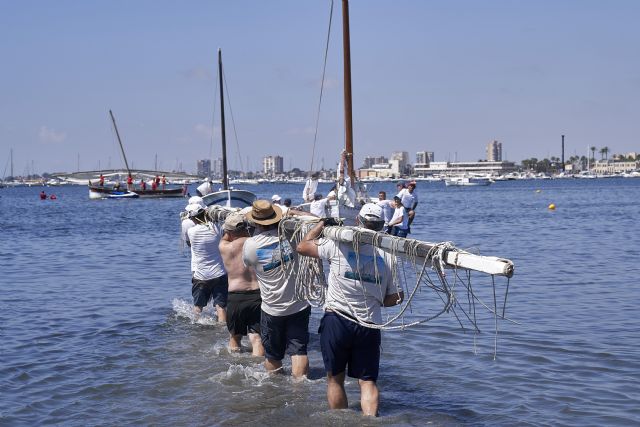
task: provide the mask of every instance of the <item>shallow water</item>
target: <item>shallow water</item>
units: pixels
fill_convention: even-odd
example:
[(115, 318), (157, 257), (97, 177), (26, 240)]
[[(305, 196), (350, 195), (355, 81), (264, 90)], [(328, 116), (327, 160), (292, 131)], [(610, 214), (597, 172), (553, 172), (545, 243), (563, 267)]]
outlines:
[[(519, 324), (500, 322), (495, 361), (492, 319), (479, 335), (462, 331), (453, 315), (408, 330), (384, 333), (380, 381), (381, 394), (380, 419), (370, 420), (360, 417), (357, 380), (348, 381), (349, 410), (328, 411), (317, 329), (321, 311), (311, 314), (310, 378), (297, 383), (288, 376), (267, 376), (261, 363), (248, 352), (230, 354), (226, 351), (227, 331), (209, 312), (194, 324), (190, 310), (189, 258), (180, 246), (178, 212), (184, 207), (185, 199), (89, 201), (86, 187), (45, 188), (59, 199), (39, 201), (40, 187), (0, 189), (0, 425), (231, 425), (247, 423), (282, 426), (297, 425), (639, 425), (640, 373), (639, 262), (640, 179), (608, 179), (500, 182), (486, 188), (445, 188), (442, 183), (418, 183), (419, 205), (412, 236), (429, 241), (454, 241), (457, 246), (513, 260), (516, 266), (507, 301), (507, 315)], [(301, 197), (299, 184), (244, 186), (260, 196)], [(371, 185), (370, 195), (383, 188), (391, 195), (393, 184)], [(546, 208), (555, 202), (555, 212)]]

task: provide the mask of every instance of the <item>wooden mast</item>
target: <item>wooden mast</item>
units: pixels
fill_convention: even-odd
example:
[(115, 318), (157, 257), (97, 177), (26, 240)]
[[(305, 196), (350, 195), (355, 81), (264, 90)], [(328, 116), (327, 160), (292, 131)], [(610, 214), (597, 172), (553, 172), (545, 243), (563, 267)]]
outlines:
[(221, 50), (219, 47), (218, 54), (218, 66), (220, 94), (221, 112), (221, 130), (222, 152), (222, 182), (223, 190), (229, 190), (228, 180), (227, 167), (226, 142), (225, 124), (224, 103), (223, 80), (222, 62), (221, 55)]
[(123, 147), (116, 123), (114, 116), (111, 110), (109, 110), (109, 112), (119, 144), (128, 173), (129, 176), (131, 176), (131, 172), (129, 168), (126, 156)]
[(353, 137), (352, 114), (351, 70), (350, 47), (349, 16), (348, 0), (342, 0), (343, 31), (343, 53), (344, 57), (343, 61), (344, 71), (344, 99), (345, 121), (345, 148), (347, 155), (347, 164), (351, 181), (351, 185), (355, 186), (355, 173), (353, 165)]

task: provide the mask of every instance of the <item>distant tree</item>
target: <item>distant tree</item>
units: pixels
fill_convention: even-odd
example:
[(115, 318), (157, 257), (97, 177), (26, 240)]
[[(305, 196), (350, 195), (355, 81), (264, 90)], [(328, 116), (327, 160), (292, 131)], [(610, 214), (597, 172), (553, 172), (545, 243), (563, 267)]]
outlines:
[(608, 159), (608, 156), (609, 148), (605, 146), (601, 149), (601, 153), (603, 153), (605, 159)]
[(595, 154), (596, 148), (595, 146), (591, 146), (590, 149), (592, 153), (592, 161), (595, 162)]

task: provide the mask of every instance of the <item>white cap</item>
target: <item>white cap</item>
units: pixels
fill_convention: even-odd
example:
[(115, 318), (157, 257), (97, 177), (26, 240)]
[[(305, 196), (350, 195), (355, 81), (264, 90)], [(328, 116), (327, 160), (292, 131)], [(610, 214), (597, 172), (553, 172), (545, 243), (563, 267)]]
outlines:
[(379, 221), (383, 219), (383, 211), (381, 207), (374, 203), (367, 203), (360, 209), (359, 216), (363, 219), (369, 221)]
[(193, 203), (190, 204), (185, 207), (185, 211), (188, 213), (189, 217), (193, 217), (196, 216), (205, 210), (206, 210), (206, 205), (200, 200), (199, 202)]
[(275, 194), (271, 197), (272, 202), (279, 201), (281, 200), (281, 197), (279, 195)]
[(195, 204), (203, 201), (201, 197), (199, 196), (193, 196), (189, 198), (188, 202), (189, 206), (191, 204)]

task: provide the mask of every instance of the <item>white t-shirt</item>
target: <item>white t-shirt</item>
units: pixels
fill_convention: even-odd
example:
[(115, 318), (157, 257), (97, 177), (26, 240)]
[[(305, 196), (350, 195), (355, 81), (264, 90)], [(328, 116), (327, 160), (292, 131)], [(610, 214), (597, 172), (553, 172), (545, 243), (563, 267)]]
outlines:
[(351, 243), (338, 243), (322, 237), (319, 241), (318, 251), (320, 258), (328, 261), (330, 265), (328, 288), (325, 301), (325, 309), (337, 310), (353, 317), (378, 324), (382, 323), (381, 307), (385, 296), (401, 291), (393, 285), (392, 268), (393, 264), (391, 256), (379, 249), (375, 249), (370, 245), (361, 245), (357, 255)]
[(390, 223), (401, 217), (403, 218), (401, 222), (393, 225), (401, 229), (407, 229), (408, 227), (408, 214), (405, 208), (403, 207), (398, 207), (400, 208), (395, 208), (392, 219), (391, 219)]
[(418, 197), (415, 189), (411, 194), (408, 189), (404, 188), (396, 196), (401, 198), (402, 205), (408, 209), (413, 210), (414, 206), (418, 203)]
[(307, 179), (303, 192), (303, 201), (305, 202), (309, 202), (313, 201), (315, 192), (317, 191), (318, 184), (318, 180), (316, 179)]
[(326, 211), (328, 199), (324, 198), (319, 200), (314, 200), (309, 206), (310, 213), (317, 216), (322, 218), (327, 217), (327, 213)]
[(222, 231), (220, 226), (212, 224), (209, 226), (202, 224), (197, 224), (190, 228), (187, 232), (188, 239), (191, 244), (191, 269), (193, 273), (193, 277), (200, 280), (208, 280), (219, 277), (226, 274), (218, 246), (222, 235)]
[(202, 194), (200, 195), (204, 196), (212, 192), (213, 190), (212, 186), (210, 181), (205, 181), (204, 183), (200, 184), (197, 188), (197, 190)]
[(243, 246), (243, 259), (244, 265), (253, 267), (260, 285), (262, 303), (261, 307), (263, 311), (272, 316), (284, 316), (294, 314), (307, 308), (309, 304), (305, 301), (296, 300), (295, 291), (295, 275), (296, 254), (287, 240), (278, 240), (278, 231), (274, 229), (266, 231), (247, 239)]
[(193, 227), (195, 225), (193, 221), (188, 218), (186, 218), (181, 221), (181, 240), (186, 243), (190, 244), (189, 238), (187, 233), (189, 229)]

